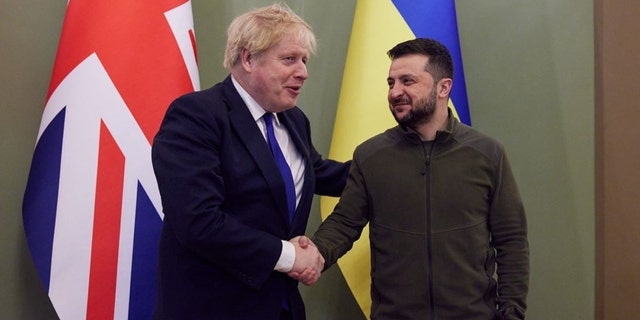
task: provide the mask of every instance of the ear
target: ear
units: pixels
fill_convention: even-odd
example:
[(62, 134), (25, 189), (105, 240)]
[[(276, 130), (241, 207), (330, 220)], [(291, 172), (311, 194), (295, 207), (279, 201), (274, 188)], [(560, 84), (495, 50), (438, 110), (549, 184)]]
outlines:
[(442, 78), (438, 83), (438, 87), (437, 92), (439, 97), (444, 98), (448, 98), (450, 95), (452, 87), (452, 84), (453, 80), (449, 78)]
[(254, 56), (245, 48), (244, 47), (241, 51), (240, 56), (242, 68), (247, 72), (251, 72), (252, 68), (252, 64), (254, 63)]

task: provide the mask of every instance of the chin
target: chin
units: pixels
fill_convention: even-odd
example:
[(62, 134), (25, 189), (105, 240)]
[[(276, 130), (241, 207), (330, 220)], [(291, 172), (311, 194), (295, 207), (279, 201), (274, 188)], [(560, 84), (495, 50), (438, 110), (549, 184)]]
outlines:
[(398, 120), (402, 120), (407, 119), (410, 115), (411, 114), (407, 111), (393, 111), (393, 113), (394, 117)]

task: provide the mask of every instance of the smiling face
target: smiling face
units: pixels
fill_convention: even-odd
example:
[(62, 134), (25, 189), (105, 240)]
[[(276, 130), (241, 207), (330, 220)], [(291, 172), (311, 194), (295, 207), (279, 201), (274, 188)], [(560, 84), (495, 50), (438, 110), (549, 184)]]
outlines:
[(429, 121), (435, 113), (438, 99), (437, 92), (437, 86), (432, 75), (424, 69), (428, 62), (428, 57), (420, 54), (411, 54), (394, 59), (391, 64), (387, 80), (389, 85), (388, 98), (390, 109), (394, 117), (399, 124), (415, 129), (420, 125)]
[(248, 73), (246, 89), (259, 104), (266, 110), (272, 112), (279, 112), (295, 107), (304, 82), (308, 77), (306, 65), (308, 59), (309, 51), (306, 47), (295, 41), (290, 37), (285, 37), (267, 50), (256, 56), (251, 56), (247, 51), (243, 52), (243, 66)]

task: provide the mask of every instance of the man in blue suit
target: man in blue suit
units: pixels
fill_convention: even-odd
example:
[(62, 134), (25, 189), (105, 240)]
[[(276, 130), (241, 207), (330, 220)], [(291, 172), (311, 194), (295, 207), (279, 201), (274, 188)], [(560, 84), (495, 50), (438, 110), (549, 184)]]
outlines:
[[(239, 319), (300, 320), (305, 319), (304, 305), (297, 288), (297, 281), (287, 276), (287, 272), (303, 272), (306, 284), (312, 284), (318, 277), (325, 261), (314, 246), (300, 246), (297, 236), (304, 234), (314, 193), (339, 197), (345, 185), (349, 164), (323, 159), (312, 144), (309, 120), (296, 105), (298, 95), (307, 77), (306, 62), (315, 49), (315, 39), (311, 27), (285, 5), (279, 4), (248, 12), (236, 18), (229, 27), (224, 65), (231, 73), (225, 80), (208, 89), (184, 95), (170, 105), (153, 144), (152, 155), (165, 215), (160, 243), (158, 296), (155, 317), (161, 319)], [(281, 150), (290, 173), (282, 175), (270, 147), (276, 145)], [(285, 178), (288, 174), (290, 194), (288, 199)], [(269, 139), (269, 125), (273, 128), (274, 141)]]

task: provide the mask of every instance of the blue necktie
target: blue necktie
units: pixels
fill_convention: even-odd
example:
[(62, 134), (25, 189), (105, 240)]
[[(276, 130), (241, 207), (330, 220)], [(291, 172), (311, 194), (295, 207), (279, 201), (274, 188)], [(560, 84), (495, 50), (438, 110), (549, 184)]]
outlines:
[(280, 172), (285, 184), (287, 199), (289, 217), (290, 221), (292, 220), (295, 212), (296, 198), (294, 182), (290, 167), (289, 166), (286, 161), (282, 151), (275, 137), (272, 120), (273, 114), (266, 112), (263, 117), (266, 125), (267, 139), (268, 143)]

